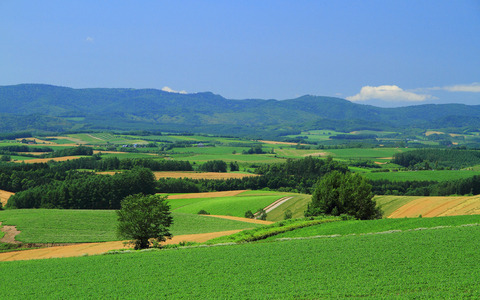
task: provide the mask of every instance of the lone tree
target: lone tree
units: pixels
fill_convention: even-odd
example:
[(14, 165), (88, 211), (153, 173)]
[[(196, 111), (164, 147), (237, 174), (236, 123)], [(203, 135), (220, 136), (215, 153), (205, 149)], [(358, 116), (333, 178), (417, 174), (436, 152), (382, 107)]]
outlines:
[(317, 184), (312, 196), (312, 200), (309, 204), (304, 216), (316, 216), (322, 214), (328, 214), (337, 216), (341, 214), (347, 214), (363, 220), (374, 219), (380, 218), (382, 214), (379, 208), (376, 207), (376, 203), (373, 199), (372, 187), (365, 178), (357, 174), (353, 174), (349, 172), (343, 173), (337, 171), (333, 171), (324, 176)]
[(149, 248), (150, 244), (149, 239), (154, 239), (160, 242), (172, 237), (171, 233), (167, 229), (172, 223), (173, 219), (170, 214), (170, 207), (166, 200), (167, 196), (150, 195), (136, 194), (128, 196), (121, 201), (121, 209), (117, 211), (118, 219), (119, 223), (117, 229), (118, 235), (122, 238), (131, 239), (136, 249), (142, 249)]

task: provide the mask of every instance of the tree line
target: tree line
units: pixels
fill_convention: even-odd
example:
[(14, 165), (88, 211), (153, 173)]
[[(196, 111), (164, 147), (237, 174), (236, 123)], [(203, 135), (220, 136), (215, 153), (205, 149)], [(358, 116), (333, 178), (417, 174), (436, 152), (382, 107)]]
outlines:
[(458, 169), (480, 164), (480, 152), (475, 150), (455, 149), (419, 149), (400, 153), (397, 153), (393, 156), (392, 163), (394, 163), (410, 169), (436, 169), (453, 168)]
[(395, 195), (418, 196), (438, 196), (461, 195), (476, 195), (480, 194), (480, 175), (476, 175), (469, 178), (439, 182), (433, 181), (416, 181), (394, 182), (387, 180), (379, 180), (371, 181), (372, 189), (373, 193), (379, 195)]
[(52, 208), (75, 209), (119, 209), (121, 200), (127, 196), (140, 193), (147, 194), (154, 194), (156, 191), (156, 185), (155, 178), (151, 170), (144, 168), (135, 168), (131, 170), (116, 174), (112, 176), (78, 172), (71, 173), (62, 181), (52, 181), (46, 184), (37, 186), (17, 193), (9, 198), (7, 205), (10, 208)]

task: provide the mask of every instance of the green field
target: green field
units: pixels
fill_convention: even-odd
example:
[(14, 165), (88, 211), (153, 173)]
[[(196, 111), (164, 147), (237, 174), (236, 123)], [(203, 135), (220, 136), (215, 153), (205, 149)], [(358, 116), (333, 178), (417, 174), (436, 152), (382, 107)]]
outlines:
[[(122, 144), (143, 144), (148, 143), (139, 137), (131, 137), (112, 134), (113, 133), (104, 132), (103, 133), (75, 134), (70, 134), (67, 136), (78, 140), (84, 143), (94, 145), (102, 145), (107, 143), (119, 145)], [(71, 140), (70, 143), (74, 143)]]
[(311, 195), (305, 194), (291, 194), (287, 196), (293, 198), (285, 202), (267, 214), (267, 220), (272, 221), (282, 221), (285, 217), (285, 213), (288, 209), (292, 214), (292, 218), (304, 218), (304, 213), (306, 209), (308, 204), (311, 200)]
[[(70, 210), (48, 209), (21, 209), (16, 210), (8, 210), (0, 211), (0, 221), (5, 225), (14, 225), (22, 232), (15, 238), (20, 241), (31, 243), (65, 243), (88, 242), (114, 241), (119, 239), (116, 235), (117, 217), (115, 211), (111, 210)], [(174, 212), (172, 214), (174, 218), (174, 223), (171, 228), (171, 234), (176, 235), (204, 233), (240, 229), (251, 228), (259, 226), (255, 224), (223, 219)]]
[(375, 172), (365, 173), (364, 176), (372, 180), (381, 180), (385, 179), (391, 181), (445, 181), (461, 179), (472, 177), (476, 175), (480, 175), (480, 171), (466, 170), (436, 170), (434, 171), (428, 170), (426, 171), (412, 171), (390, 172)]
[[(459, 226), (469, 224), (476, 224), (480, 226), (480, 215), (471, 215), (467, 216), (457, 216), (426, 218), (408, 218), (390, 219), (368, 220), (363, 221), (359, 220), (354, 220), (331, 222), (313, 226), (298, 229), (267, 238), (267, 240), (274, 240), (278, 238), (287, 238), (306, 237), (321, 236), (340, 235), (363, 234), (375, 233), (393, 231), (399, 230), (403, 231), (414, 230), (420, 228), (431, 228), (441, 226)], [(476, 227), (478, 231), (480, 227)]]
[(404, 148), (350, 148), (348, 149), (331, 149), (327, 150), (334, 158), (351, 159), (375, 159), (384, 158), (384, 160), (389, 160), (394, 154), (407, 151), (412, 149)]
[(204, 198), (180, 199), (169, 199), (172, 211), (191, 214), (195, 214), (202, 210), (204, 210), (213, 215), (226, 215), (240, 217), (244, 217), (246, 211), (250, 210), (253, 212), (265, 207), (277, 200), (290, 194), (286, 193), (261, 191), (248, 191), (235, 196), (226, 197)]
[(167, 298), (191, 299), (204, 298), (229, 299), (233, 298), (250, 299), (310, 299), (360, 297), (365, 298), (480, 298), (480, 270), (477, 265), (480, 258), (476, 240), (480, 239), (479, 226), (471, 227), (455, 227), (372, 235), (355, 235), (332, 238), (322, 238), (265, 243), (254, 243), (231, 246), (206, 247), (71, 258), (8, 262), (0, 263), (0, 275), (9, 282), (0, 292), (0, 298)]
[(156, 155), (152, 155), (148, 153), (144, 153), (138, 152), (140, 153), (133, 152), (135, 153), (104, 153), (102, 154), (102, 158), (107, 158), (116, 157), (120, 159), (130, 159), (137, 158), (156, 159), (160, 159), (162, 158)]

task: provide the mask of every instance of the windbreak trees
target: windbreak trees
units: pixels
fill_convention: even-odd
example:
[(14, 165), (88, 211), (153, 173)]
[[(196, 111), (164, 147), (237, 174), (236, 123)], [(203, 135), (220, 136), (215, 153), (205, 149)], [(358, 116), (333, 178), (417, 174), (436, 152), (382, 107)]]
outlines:
[(349, 172), (343, 173), (337, 171), (333, 171), (323, 177), (317, 184), (313, 194), (311, 204), (310, 202), (304, 216), (315, 216), (323, 214), (337, 215), (345, 214), (353, 216), (358, 219), (366, 220), (380, 218), (382, 212), (376, 207), (376, 203), (373, 199), (372, 187), (365, 178), (358, 174), (353, 174)]

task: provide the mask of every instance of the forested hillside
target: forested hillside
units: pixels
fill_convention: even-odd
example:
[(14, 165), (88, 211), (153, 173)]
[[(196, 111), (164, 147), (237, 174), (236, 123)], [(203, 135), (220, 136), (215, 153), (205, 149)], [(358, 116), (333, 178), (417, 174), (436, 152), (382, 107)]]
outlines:
[(458, 104), (438, 105), (421, 105), (398, 108), (381, 108), (368, 105), (356, 104), (340, 98), (312, 96), (304, 96), (294, 99), (281, 101), (252, 99), (242, 100), (231, 100), (209, 92), (190, 94), (180, 94), (151, 89), (76, 89), (46, 85), (30, 84), (12, 86), (0, 86), (0, 132), (30, 130), (56, 131), (106, 129), (155, 129), (180, 132), (187, 131), (223, 134), (280, 136), (318, 127), (341, 131), (369, 129), (375, 130), (392, 128), (411, 127), (427, 128), (472, 126), (480, 123), (480, 105), (472, 106)]

